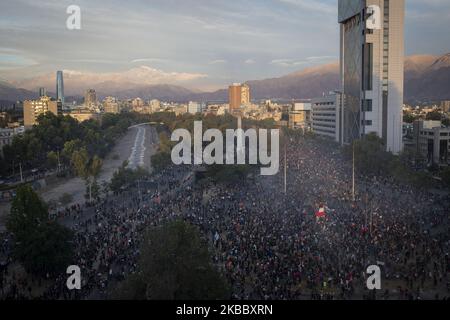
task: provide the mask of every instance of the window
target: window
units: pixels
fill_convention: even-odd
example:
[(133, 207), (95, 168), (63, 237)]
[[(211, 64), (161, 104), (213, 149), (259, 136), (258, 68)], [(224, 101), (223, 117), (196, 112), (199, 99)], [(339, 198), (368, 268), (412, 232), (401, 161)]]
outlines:
[(373, 65), (373, 44), (371, 43), (367, 43), (363, 44), (363, 57), (362, 61), (363, 65), (363, 75), (362, 90), (364, 91), (368, 91), (372, 90), (372, 79), (373, 73), (372, 75)]
[(374, 111), (372, 109), (372, 100), (370, 99), (365, 99), (367, 100), (362, 100), (362, 111), (365, 112), (370, 112)]

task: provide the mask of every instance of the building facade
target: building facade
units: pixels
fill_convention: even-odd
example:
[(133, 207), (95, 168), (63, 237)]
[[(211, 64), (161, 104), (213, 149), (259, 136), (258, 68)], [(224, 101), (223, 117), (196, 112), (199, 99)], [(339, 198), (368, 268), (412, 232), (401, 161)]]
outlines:
[(36, 124), (38, 116), (45, 113), (50, 112), (56, 115), (60, 114), (62, 110), (62, 105), (60, 101), (51, 100), (51, 98), (47, 96), (44, 96), (36, 100), (28, 100), (24, 101), (23, 105), (24, 123), (25, 128), (29, 128)]
[(65, 103), (64, 92), (64, 86), (63, 75), (63, 71), (57, 71), (56, 89), (56, 93), (57, 95), (56, 100), (61, 102), (61, 103), (63, 107)]
[(161, 108), (161, 102), (158, 100), (156, 99), (154, 99), (150, 101), (149, 104), (150, 109), (150, 113), (158, 112)]
[(117, 114), (121, 112), (119, 104), (116, 98), (112, 97), (106, 97), (103, 101), (103, 108), (105, 113), (108, 113)]
[(294, 103), (290, 112), (289, 113), (289, 128), (294, 129), (301, 129), (308, 132), (311, 128), (311, 103)]
[(250, 93), (250, 88), (247, 84), (233, 83), (229, 88), (229, 100), (230, 112), (240, 109), (241, 106), (249, 105), (250, 103), (251, 98)]
[(450, 101), (442, 101), (441, 104), (441, 108), (444, 113), (450, 113)]
[(424, 121), (420, 120), (414, 122), (413, 137), (414, 145), (416, 153), (426, 160), (428, 165), (435, 165), (446, 166), (450, 165), (450, 160), (449, 156), (450, 152), (450, 128), (443, 127), (441, 121)]
[(4, 146), (12, 144), (14, 137), (24, 132), (24, 127), (20, 127), (16, 128), (0, 128), (0, 155), (3, 156), (3, 148)]
[(352, 141), (370, 133), (375, 133), (384, 141), (387, 150), (396, 154), (402, 151), (403, 146), (402, 142), (404, 65), (404, 0), (339, 0), (340, 46), (341, 83), (344, 98), (343, 137), (346, 144), (352, 143)]
[(316, 98), (312, 100), (312, 115), (311, 113), (312, 131), (318, 135), (328, 137), (337, 142), (342, 142), (342, 130), (341, 123), (342, 115), (341, 94), (337, 93), (334, 93), (320, 98)]
[(188, 113), (193, 114), (201, 113), (202, 111), (202, 105), (197, 102), (190, 101), (188, 104)]
[(93, 89), (87, 89), (85, 93), (84, 104), (86, 108), (95, 108), (97, 105), (97, 100), (96, 91)]
[(39, 88), (39, 98), (43, 97), (47, 95), (46, 89), (44, 87), (40, 87), (42, 88)]

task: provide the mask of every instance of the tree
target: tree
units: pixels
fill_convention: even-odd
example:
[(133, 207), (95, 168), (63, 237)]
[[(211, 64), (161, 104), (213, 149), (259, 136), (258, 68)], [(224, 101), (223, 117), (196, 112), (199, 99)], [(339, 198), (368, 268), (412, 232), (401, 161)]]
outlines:
[(418, 118), (413, 115), (414, 114), (409, 113), (405, 113), (403, 117), (403, 121), (406, 123), (412, 123)]
[(58, 154), (55, 152), (54, 151), (50, 151), (47, 155), (47, 164), (48, 168), (53, 168), (58, 166)]
[(21, 239), (26, 238), (27, 235), (33, 232), (34, 228), (43, 224), (48, 220), (48, 207), (42, 202), (38, 196), (29, 185), (19, 186), (16, 192), (16, 196), (13, 200), (11, 206), (10, 214), (7, 218), (7, 229), (16, 236), (16, 239)]
[(152, 166), (155, 171), (156, 172), (160, 172), (172, 163), (171, 160), (171, 154), (166, 152), (158, 152), (151, 156), (151, 162)]
[(144, 169), (138, 168), (134, 170), (127, 168), (128, 162), (125, 160), (121, 167), (115, 172), (114, 172), (113, 176), (109, 185), (110, 190), (115, 193), (119, 193), (123, 188), (135, 182), (139, 179), (141, 179), (148, 176), (148, 172)]
[(449, 127), (450, 125), (450, 120), (449, 118), (446, 118), (442, 119), (442, 124), (447, 127)]
[(426, 120), (428, 120), (441, 121), (442, 119), (442, 114), (438, 111), (431, 111), (433, 112), (429, 112), (426, 116)]
[[(363, 137), (362, 139), (354, 142), (355, 156), (355, 161), (357, 170), (364, 174), (370, 174), (381, 175), (387, 172), (387, 169), (392, 159), (392, 154), (388, 153), (385, 149), (383, 142), (379, 137), (372, 133)], [(350, 146), (346, 153), (351, 153), (352, 151)]]
[(72, 154), (72, 163), (77, 175), (84, 179), (89, 190), (89, 199), (92, 203), (92, 190), (97, 178), (100, 173), (102, 164), (102, 160), (96, 155), (91, 159), (86, 149), (82, 148)]
[(73, 235), (71, 231), (55, 222), (49, 220), (48, 215), (47, 207), (29, 185), (18, 187), (16, 196), (11, 204), (11, 211), (7, 219), (7, 228), (14, 236), (15, 241), (14, 250), (14, 256), (24, 267), (30, 273), (42, 276), (48, 274), (55, 274), (62, 273), (69, 264), (73, 254), (71, 240)]
[(176, 221), (148, 230), (141, 251), (141, 255), (138, 266), (138, 272), (130, 276), (116, 288), (113, 294), (114, 298), (122, 299), (155, 300), (202, 300), (223, 299), (229, 297), (229, 288), (221, 275), (211, 264), (211, 258), (207, 248), (200, 236), (199, 232), (194, 226), (182, 221)]
[(62, 151), (62, 155), (65, 160), (67, 160), (67, 162), (70, 162), (75, 151), (77, 151), (81, 149), (82, 148), (82, 144), (81, 140), (77, 139), (73, 140), (72, 140), (65, 142), (64, 147)]

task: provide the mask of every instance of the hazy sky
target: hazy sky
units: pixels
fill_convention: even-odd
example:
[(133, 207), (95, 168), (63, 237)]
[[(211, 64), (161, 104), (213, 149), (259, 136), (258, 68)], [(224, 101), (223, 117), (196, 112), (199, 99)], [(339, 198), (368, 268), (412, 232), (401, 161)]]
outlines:
[[(192, 75), (190, 86), (211, 89), (231, 82), (280, 76), (314, 65), (338, 60), (339, 48), (337, 13), (337, 0), (125, 0), (98, 1), (94, 0), (0, 0), (0, 78), (11, 80), (32, 77), (61, 70), (71, 70), (91, 74), (101, 73), (118, 74), (143, 65), (158, 70), (165, 75)], [(450, 0), (406, 0), (406, 54), (442, 54), (450, 51)], [(72, 4), (80, 5), (82, 12), (82, 29), (78, 31), (66, 30), (66, 7)]]

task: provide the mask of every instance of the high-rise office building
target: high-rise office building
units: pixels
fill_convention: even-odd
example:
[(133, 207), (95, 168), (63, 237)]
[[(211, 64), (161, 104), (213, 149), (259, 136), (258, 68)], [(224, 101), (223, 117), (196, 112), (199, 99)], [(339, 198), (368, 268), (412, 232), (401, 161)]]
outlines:
[(340, 61), (344, 112), (343, 121), (344, 143), (348, 144), (366, 134), (375, 133), (384, 141), (387, 151), (398, 153), (402, 150), (402, 115), (404, 72), (404, 0), (339, 0), (340, 44), (341, 48)]
[(90, 108), (95, 108), (97, 105), (97, 100), (96, 93), (94, 89), (90, 89), (86, 90), (84, 103), (85, 107)]
[(341, 94), (332, 92), (330, 94), (322, 97), (312, 99), (312, 115), (311, 119), (312, 125), (312, 130), (316, 135), (328, 137), (333, 139), (337, 142), (341, 142), (341, 106)]
[(60, 114), (62, 110), (62, 106), (61, 101), (57, 101), (51, 100), (49, 96), (44, 96), (37, 100), (28, 100), (24, 101), (23, 107), (24, 121), (24, 127), (28, 128), (36, 124), (37, 117), (42, 114), (49, 112), (51, 112), (56, 115)]
[(44, 87), (40, 87), (42, 88), (39, 88), (39, 97), (43, 97), (47, 95), (46, 90)]
[(246, 84), (235, 83), (229, 87), (229, 97), (230, 111), (236, 110), (240, 108), (242, 105), (246, 105), (250, 104), (250, 87)]
[(57, 97), (56, 98), (57, 101), (61, 101), (62, 106), (64, 106), (65, 101), (64, 94), (64, 86), (63, 75), (63, 71), (57, 71), (56, 90)]

